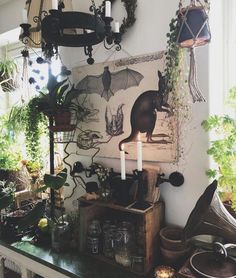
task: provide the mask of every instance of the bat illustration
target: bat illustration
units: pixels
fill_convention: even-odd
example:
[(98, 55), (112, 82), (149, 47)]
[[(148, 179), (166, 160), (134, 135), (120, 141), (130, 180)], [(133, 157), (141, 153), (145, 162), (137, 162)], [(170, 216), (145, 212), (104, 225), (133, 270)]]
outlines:
[(112, 114), (110, 107), (106, 107), (105, 117), (106, 125), (106, 130), (107, 134), (113, 136), (117, 136), (123, 133), (123, 122), (124, 116), (122, 108), (124, 105), (125, 104), (120, 104), (118, 107), (116, 114)]
[(81, 93), (91, 94), (96, 93), (100, 95), (107, 101), (118, 91), (122, 89), (125, 90), (128, 88), (139, 85), (144, 76), (138, 72), (134, 70), (128, 68), (115, 72), (110, 72), (108, 66), (104, 67), (104, 72), (100, 75), (95, 76), (91, 75), (88, 75), (77, 84), (76, 87)]

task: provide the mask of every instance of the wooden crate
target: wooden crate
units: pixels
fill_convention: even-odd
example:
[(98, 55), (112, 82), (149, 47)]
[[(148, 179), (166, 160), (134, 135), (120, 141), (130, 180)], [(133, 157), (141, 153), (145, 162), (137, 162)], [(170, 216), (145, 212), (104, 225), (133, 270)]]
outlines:
[[(90, 223), (93, 219), (97, 219), (101, 221), (108, 218), (118, 221), (130, 221), (136, 225), (136, 227), (141, 226), (143, 227), (143, 236), (144, 262), (144, 272), (136, 274), (144, 275), (150, 272), (153, 268), (156, 263), (156, 258), (158, 246), (157, 242), (159, 233), (164, 220), (164, 202), (159, 202), (151, 206), (151, 207), (144, 211), (139, 210), (128, 207), (127, 208), (110, 203), (106, 203), (99, 201), (87, 201), (81, 198), (79, 201), (80, 221), (80, 251), (86, 254), (86, 248), (87, 230)], [(101, 254), (92, 256), (96, 258), (121, 267), (120, 265), (116, 264), (115, 260), (111, 260)], [(126, 269), (131, 271), (133, 269)]]

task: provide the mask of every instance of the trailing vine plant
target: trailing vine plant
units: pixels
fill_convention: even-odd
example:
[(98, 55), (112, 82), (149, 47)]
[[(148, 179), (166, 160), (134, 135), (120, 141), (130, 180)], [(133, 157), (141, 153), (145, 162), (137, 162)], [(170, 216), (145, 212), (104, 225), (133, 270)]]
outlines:
[(166, 81), (166, 94), (176, 91), (177, 84), (179, 79), (180, 71), (180, 63), (182, 55), (182, 50), (176, 43), (178, 32), (178, 22), (177, 17), (171, 19), (171, 21), (169, 25), (169, 31), (166, 36), (167, 36), (167, 49), (165, 55), (166, 62), (165, 67), (164, 73)]
[(40, 165), (42, 161), (40, 143), (40, 139), (43, 132), (45, 132), (46, 124), (46, 118), (43, 114), (38, 112), (38, 102), (39, 98), (36, 97), (31, 99), (27, 105), (25, 118), (26, 124), (25, 128), (26, 146), (27, 154), (31, 162), (35, 163)]

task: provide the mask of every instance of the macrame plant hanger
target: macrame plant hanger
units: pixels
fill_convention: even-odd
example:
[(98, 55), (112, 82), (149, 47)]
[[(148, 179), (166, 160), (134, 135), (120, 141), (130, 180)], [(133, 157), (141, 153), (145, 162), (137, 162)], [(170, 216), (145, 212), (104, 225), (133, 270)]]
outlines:
[(210, 7), (208, 0), (204, 0), (204, 4), (201, 0), (191, 0), (189, 6), (183, 7), (182, 0), (180, 0), (179, 5), (179, 9), (177, 13), (178, 17), (178, 28), (177, 43), (181, 48), (190, 48), (190, 65), (188, 81), (190, 92), (192, 96), (193, 102), (199, 102), (206, 101), (200, 89), (198, 84), (195, 51), (195, 47), (202, 46), (210, 42), (211, 38), (208, 16), (209, 11)]

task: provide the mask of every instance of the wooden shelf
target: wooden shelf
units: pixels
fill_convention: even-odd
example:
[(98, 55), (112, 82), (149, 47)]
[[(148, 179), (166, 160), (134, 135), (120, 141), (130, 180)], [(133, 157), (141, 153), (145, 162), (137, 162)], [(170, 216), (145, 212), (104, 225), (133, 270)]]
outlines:
[(160, 202), (154, 204), (150, 204), (150, 207), (145, 210), (142, 210), (131, 208), (134, 203), (131, 204), (125, 207), (123, 206), (121, 206), (111, 202), (107, 202), (100, 200), (92, 201), (88, 201), (82, 197), (80, 198), (79, 199), (80, 205), (96, 205), (96, 206), (108, 208), (131, 213), (138, 214), (142, 215), (153, 210), (154, 207), (161, 206), (163, 205), (163, 202), (160, 201)]

